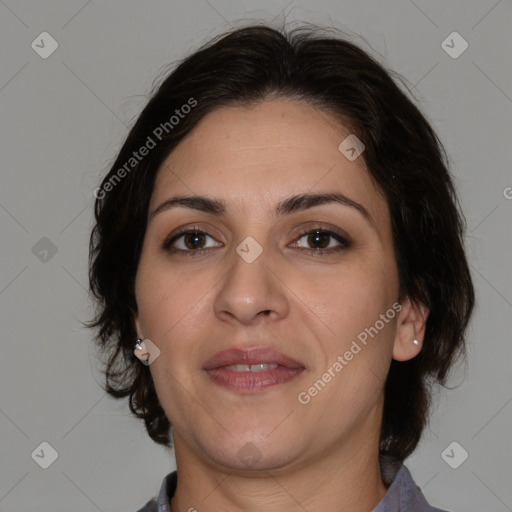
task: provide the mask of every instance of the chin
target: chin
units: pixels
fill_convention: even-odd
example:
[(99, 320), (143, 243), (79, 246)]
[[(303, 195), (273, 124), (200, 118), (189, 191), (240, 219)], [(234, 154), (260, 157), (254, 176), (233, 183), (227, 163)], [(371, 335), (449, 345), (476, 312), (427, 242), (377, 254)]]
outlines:
[(215, 442), (210, 447), (208, 441), (204, 447), (204, 451), (216, 463), (226, 468), (248, 474), (274, 470), (278, 471), (282, 468), (290, 466), (304, 451), (298, 443), (300, 436), (296, 437), (289, 432), (284, 430), (277, 435), (275, 424), (268, 428), (266, 423), (264, 427), (250, 429), (250, 433), (246, 430), (239, 430), (243, 434), (231, 437), (227, 434), (220, 439), (214, 436)]

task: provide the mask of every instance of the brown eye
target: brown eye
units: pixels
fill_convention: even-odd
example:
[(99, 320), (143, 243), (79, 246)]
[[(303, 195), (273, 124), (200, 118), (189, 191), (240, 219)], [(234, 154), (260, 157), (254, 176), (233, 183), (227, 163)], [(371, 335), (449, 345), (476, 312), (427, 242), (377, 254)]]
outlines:
[(205, 247), (205, 242), (206, 238), (214, 239), (204, 231), (196, 229), (191, 230), (185, 230), (172, 237), (164, 242), (163, 248), (171, 253), (178, 252), (193, 254), (199, 252), (205, 252), (212, 247)]
[(347, 249), (352, 244), (344, 237), (337, 233), (323, 229), (316, 228), (318, 229), (311, 229), (302, 233), (298, 241), (304, 238), (308, 247), (303, 247), (297, 241), (296, 243), (298, 247), (309, 252), (314, 255), (323, 255), (336, 252)]
[(313, 245), (318, 246), (314, 248), (322, 248), (322, 249), (326, 248), (329, 244), (329, 239), (332, 238), (331, 235), (319, 231), (314, 233), (309, 234), (307, 238), (307, 242)]
[(200, 232), (188, 232), (183, 235), (183, 241), (185, 246), (189, 249), (194, 250), (200, 248), (204, 243), (205, 234)]

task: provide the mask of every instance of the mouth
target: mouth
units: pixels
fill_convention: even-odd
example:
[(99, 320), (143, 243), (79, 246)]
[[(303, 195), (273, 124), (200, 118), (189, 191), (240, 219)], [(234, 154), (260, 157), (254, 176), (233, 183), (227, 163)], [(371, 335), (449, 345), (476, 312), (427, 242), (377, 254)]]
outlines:
[(288, 382), (302, 373), (305, 369), (303, 364), (269, 347), (259, 347), (251, 349), (243, 349), (235, 348), (222, 351), (216, 354), (205, 363), (203, 368), (214, 383), (230, 390), (241, 392), (259, 392), (269, 387)]

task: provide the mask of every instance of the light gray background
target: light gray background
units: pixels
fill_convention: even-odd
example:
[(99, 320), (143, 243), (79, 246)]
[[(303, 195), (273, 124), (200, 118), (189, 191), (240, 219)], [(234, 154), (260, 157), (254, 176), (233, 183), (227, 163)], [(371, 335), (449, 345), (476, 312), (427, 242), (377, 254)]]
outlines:
[[(127, 404), (103, 396), (91, 335), (79, 322), (90, 318), (91, 310), (87, 295), (87, 242), (92, 223), (93, 190), (113, 160), (163, 66), (185, 55), (218, 33), (249, 20), (306, 21), (337, 27), (366, 38), (371, 48), (361, 40), (353, 40), (409, 80), (413, 93), (447, 148), (468, 223), (467, 246), (479, 301), (469, 335), (469, 365), (456, 370), (450, 384), (458, 388), (438, 393), (431, 424), (416, 452), (406, 463), (429, 502), (456, 512), (503, 512), (512, 510), (512, 434), (511, 331), (512, 286), (510, 269), (512, 200), (511, 154), (511, 0), (446, 1), (396, 0), (383, 2), (354, 0), (277, 1), (193, 0), (188, 2), (117, 0), (28, 1), (0, 0), (0, 40), (2, 61), (0, 78), (1, 152), (0, 222), (2, 226), (0, 292), (2, 336), (0, 422), (0, 511), (135, 511), (158, 491), (162, 478), (175, 467), (172, 453), (151, 442), (140, 422), (130, 417)], [(469, 48), (455, 60), (444, 51), (440, 43), (455, 30), (469, 43)], [(458, 470), (449, 467), (440, 454), (455, 440), (470, 454)], [(58, 452), (58, 459), (47, 469), (42, 469), (30, 455), (45, 440)], [(49, 58), (43, 60), (30, 45), (45, 30), (60, 46)], [(44, 236), (58, 248), (55, 255), (31, 249)]]

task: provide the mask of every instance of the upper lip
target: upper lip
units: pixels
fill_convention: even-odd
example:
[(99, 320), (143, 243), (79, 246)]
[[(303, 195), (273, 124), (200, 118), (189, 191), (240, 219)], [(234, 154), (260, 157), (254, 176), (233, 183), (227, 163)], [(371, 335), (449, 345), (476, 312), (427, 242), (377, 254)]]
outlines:
[(205, 362), (203, 369), (208, 370), (225, 366), (240, 364), (244, 364), (251, 365), (260, 363), (271, 364), (276, 364), (290, 368), (305, 368), (301, 363), (289, 357), (284, 354), (269, 347), (258, 347), (249, 349), (233, 348), (221, 351), (217, 353)]

